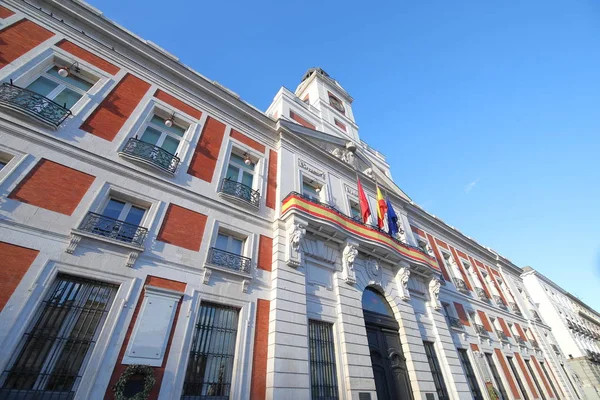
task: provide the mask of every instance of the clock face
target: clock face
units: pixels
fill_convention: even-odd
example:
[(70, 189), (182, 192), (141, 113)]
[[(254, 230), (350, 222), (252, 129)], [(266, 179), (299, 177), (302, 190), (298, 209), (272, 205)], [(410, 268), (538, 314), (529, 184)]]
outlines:
[(330, 105), (340, 112), (343, 113), (345, 113), (345, 109), (343, 103), (333, 95), (329, 95), (329, 97)]

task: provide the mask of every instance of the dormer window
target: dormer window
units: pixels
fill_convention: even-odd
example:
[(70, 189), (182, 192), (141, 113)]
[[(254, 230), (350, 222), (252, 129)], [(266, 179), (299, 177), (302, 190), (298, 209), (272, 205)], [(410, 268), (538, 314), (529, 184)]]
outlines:
[(329, 92), (328, 94), (329, 98), (329, 102), (331, 106), (341, 113), (345, 115), (345, 109), (342, 101), (340, 100), (335, 96), (331, 93)]

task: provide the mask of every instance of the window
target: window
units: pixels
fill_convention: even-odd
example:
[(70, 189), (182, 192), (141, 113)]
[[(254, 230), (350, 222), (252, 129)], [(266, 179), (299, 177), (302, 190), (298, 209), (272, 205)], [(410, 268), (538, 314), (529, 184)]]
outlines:
[(237, 182), (251, 188), (253, 187), (255, 169), (256, 165), (247, 155), (241, 155), (232, 152), (230, 157), (229, 164), (227, 169), (226, 178), (231, 181)]
[(305, 196), (315, 201), (320, 202), (321, 200), (320, 198), (321, 186), (316, 182), (307, 178), (303, 178), (302, 194)]
[(514, 364), (513, 358), (507, 356), (507, 359), (513, 374), (515, 377), (517, 381), (520, 390), (525, 400), (529, 400), (529, 398), (526, 390), (521, 380), (517, 370)]
[(473, 396), (474, 400), (483, 400), (483, 398), (473, 369), (468, 356), (467, 350), (463, 349), (458, 349), (459, 357), (469, 385), (471, 392)]
[(85, 77), (79, 72), (79, 68), (69, 68), (69, 74), (65, 77), (59, 75), (59, 66), (53, 65), (25, 88), (39, 94), (51, 100), (68, 109), (72, 108), (94, 84), (95, 80)]
[(233, 236), (227, 233), (219, 232), (215, 244), (215, 248), (224, 251), (238, 255), (242, 255), (244, 248), (244, 240)]
[(200, 307), (199, 314), (195, 329), (181, 398), (186, 400), (211, 398), (228, 399), (230, 395), (239, 315), (239, 310), (232, 307), (203, 302)]
[(255, 177), (258, 159), (236, 149), (232, 149), (230, 154), (228, 163), (226, 165), (225, 176), (219, 189), (219, 193), (229, 199), (241, 203), (241, 205), (249, 205), (259, 209), (260, 195), (259, 191), (253, 188), (259, 185)]
[(339, 398), (338, 391), (334, 344), (333, 332), (333, 328), (332, 324), (314, 320), (309, 320), (309, 338), (310, 362), (311, 384), (311, 396), (312, 400), (333, 400)]
[(434, 343), (430, 342), (423, 342), (424, 346), (431, 372), (433, 376), (434, 382), (438, 396), (438, 399), (442, 400), (445, 399), (449, 399), (441, 368), (436, 355), (434, 347)]
[(349, 200), (350, 210), (350, 214), (351, 218), (357, 221), (362, 222), (362, 214), (361, 209), (359, 203), (353, 200)]
[(208, 263), (219, 267), (223, 267), (231, 270), (249, 273), (252, 259), (244, 256), (247, 238), (235, 233), (223, 229), (219, 229), (213, 247), (209, 250), (208, 259)]
[(530, 361), (529, 359), (526, 359), (525, 362), (529, 371), (530, 375), (531, 375), (536, 387), (538, 392), (543, 400), (547, 400), (544, 393), (531, 366)]
[[(90, 213), (80, 227), (80, 229), (98, 235), (118, 240), (124, 242), (134, 242), (140, 245), (147, 232), (145, 228), (140, 228), (141, 223), (146, 212), (146, 209), (125, 201), (110, 197), (101, 214)], [(139, 237), (143, 234), (143, 238)]]
[(341, 122), (337, 119), (334, 119), (334, 122), (336, 126), (345, 132), (347, 131), (346, 125)]
[(549, 382), (554, 394), (558, 397), (558, 392), (557, 392), (553, 382), (549, 375), (544, 363), (540, 361), (539, 363), (543, 372), (545, 375), (548, 381)]
[(1, 379), (0, 397), (5, 398), (72, 398), (85, 369), (88, 357), (91, 353), (118, 289), (117, 285), (66, 275), (59, 273), (29, 325)]
[[(176, 155), (178, 151), (180, 143), (187, 129), (179, 125), (173, 116), (166, 119), (158, 115), (153, 114), (140, 138), (141, 141), (146, 143), (151, 144), (164, 150), (172, 155)], [(165, 124), (167, 119), (168, 119), (173, 123), (170, 127)]]
[(501, 395), (501, 400), (509, 400), (512, 399), (508, 396), (500, 377), (500, 376), (493, 360), (492, 354), (486, 353), (485, 352), (485, 357), (494, 379), (495, 380)]

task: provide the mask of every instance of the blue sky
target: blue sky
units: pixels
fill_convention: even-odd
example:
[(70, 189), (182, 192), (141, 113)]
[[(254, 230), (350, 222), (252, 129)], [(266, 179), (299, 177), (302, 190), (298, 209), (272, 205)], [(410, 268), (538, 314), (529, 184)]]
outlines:
[(205, 2), (170, 0), (168, 10), (157, 0), (91, 0), (106, 16), (177, 55), (186, 64), (240, 94), (247, 101), (264, 111), (281, 85), (294, 90), (307, 68), (320, 65), (356, 99), (353, 106), (362, 139), (388, 155), (395, 180), (418, 204), (481, 243), (490, 246), (520, 266), (530, 265), (600, 311), (600, 77), (600, 3), (594, 0), (429, 1), (375, 3), (346, 1), (308, 2), (297, 1)]

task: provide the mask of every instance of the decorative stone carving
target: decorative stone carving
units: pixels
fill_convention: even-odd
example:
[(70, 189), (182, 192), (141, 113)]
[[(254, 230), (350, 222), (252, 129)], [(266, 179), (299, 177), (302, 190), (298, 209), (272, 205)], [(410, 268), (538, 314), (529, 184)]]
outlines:
[(248, 279), (244, 279), (242, 282), (242, 289), (243, 293), (248, 293), (249, 291), (250, 280)]
[(72, 254), (81, 240), (83, 238), (80, 236), (75, 234), (71, 234), (70, 241), (68, 246), (66, 250), (67, 253)]
[(440, 310), (441, 309), (441, 305), (439, 299), (439, 295), (441, 284), (441, 282), (438, 277), (434, 276), (431, 280), (429, 284), (430, 303), (432, 307), (436, 310)]
[(306, 233), (307, 223), (294, 217), (292, 220), (288, 221), (287, 230), (287, 254), (286, 263), (290, 266), (296, 268), (302, 265), (302, 254), (301, 243)]
[(344, 184), (345, 189), (346, 193), (347, 193), (353, 196), (358, 197), (358, 190), (348, 185)]
[(335, 148), (331, 153), (331, 154), (345, 162), (354, 167), (355, 165), (355, 160), (356, 160), (354, 152), (347, 149)]
[(300, 168), (305, 170), (315, 175), (320, 177), (325, 178), (325, 173), (321, 170), (320, 170), (308, 163), (304, 161), (299, 159), (298, 161), (298, 165)]
[(365, 175), (366, 175), (370, 178), (373, 179), (374, 175), (373, 169), (372, 168), (368, 168), (363, 171)]
[(128, 258), (126, 262), (126, 266), (129, 267), (133, 267), (133, 266), (137, 259), (139, 255), (139, 252), (137, 251), (130, 251)]
[(213, 270), (209, 268), (205, 268), (204, 270), (203, 281), (204, 284), (208, 284), (209, 282), (212, 271)]
[(343, 251), (342, 257), (343, 269), (343, 276), (345, 280), (348, 284), (356, 284), (356, 276), (354, 268), (354, 264), (355, 260), (358, 255), (358, 243), (351, 241), (346, 241), (346, 245)]
[(399, 229), (395, 236), (396, 236), (396, 239), (405, 244), (407, 243), (406, 233), (405, 232), (402, 228), (403, 227), (399, 226)]
[(367, 273), (371, 281), (370, 283), (373, 284), (377, 284), (381, 285), (382, 271), (382, 269), (377, 260), (373, 258), (369, 258), (366, 262), (366, 267)]
[(410, 277), (411, 272), (409, 265), (405, 265), (398, 270), (397, 279), (399, 283), (400, 288), (402, 289), (402, 293), (401, 298), (406, 301), (410, 300), (410, 293), (408, 288), (408, 284)]
[(430, 245), (427, 240), (418, 238), (418, 246), (428, 254), (429, 256), (434, 257), (435, 257), (434, 251)]

